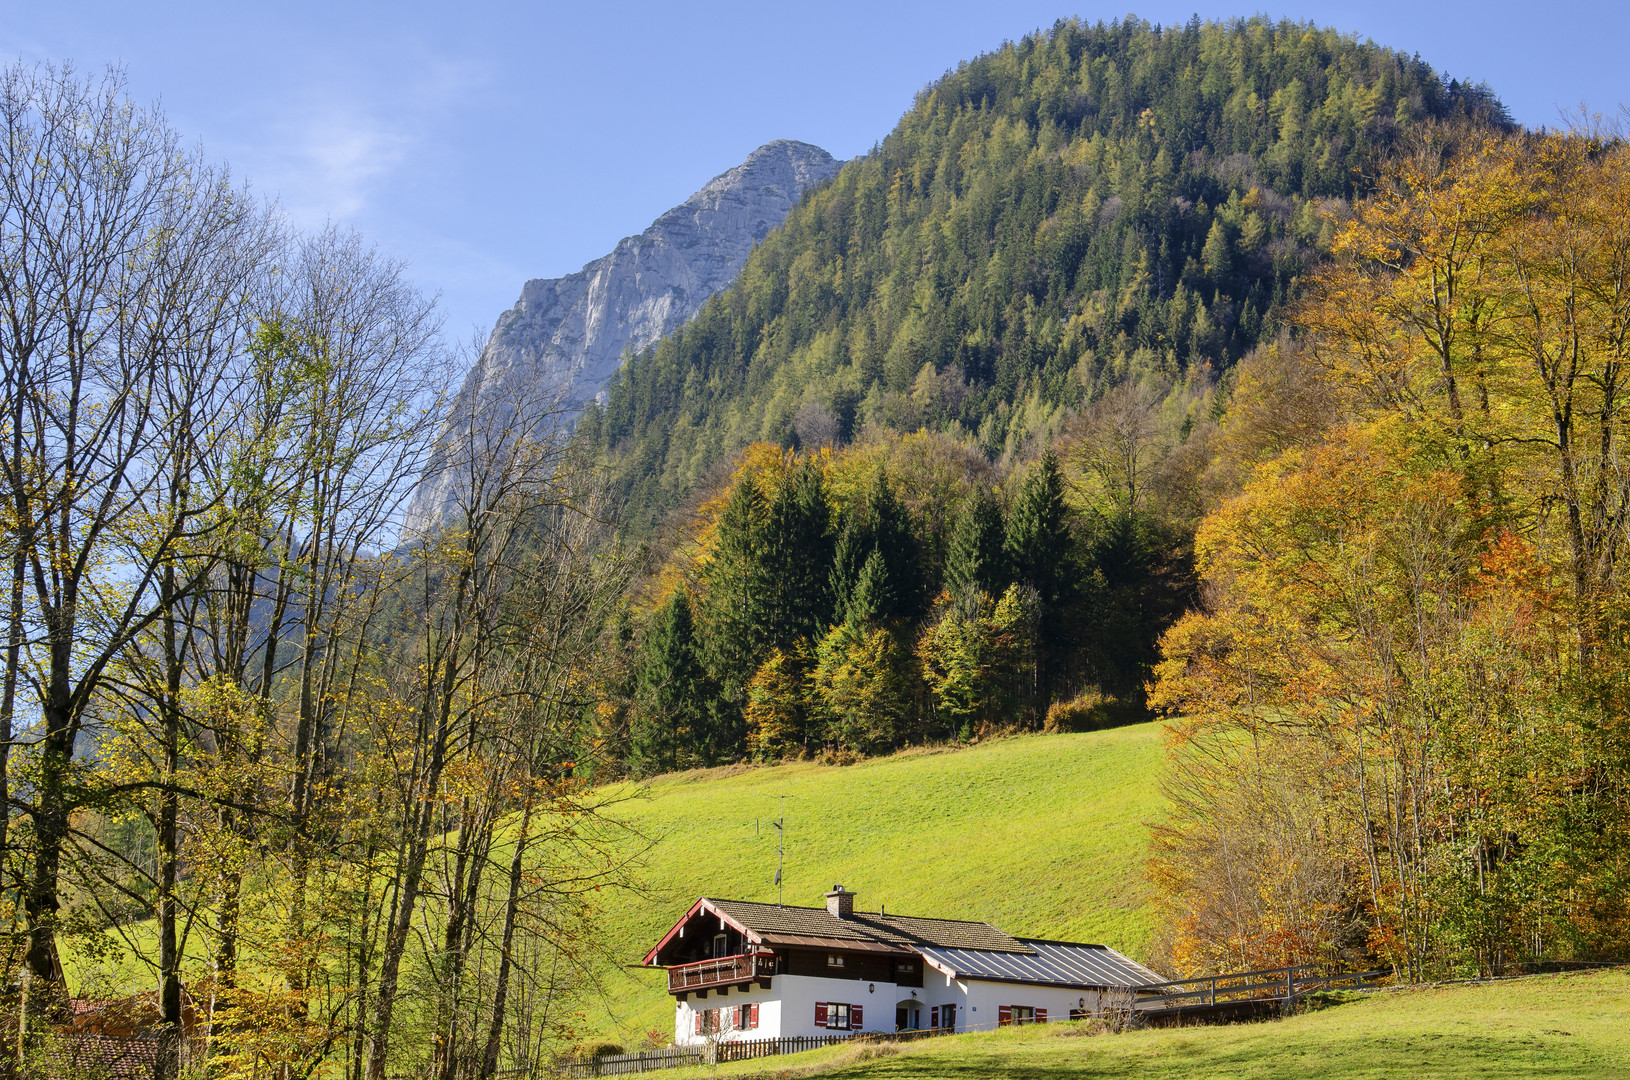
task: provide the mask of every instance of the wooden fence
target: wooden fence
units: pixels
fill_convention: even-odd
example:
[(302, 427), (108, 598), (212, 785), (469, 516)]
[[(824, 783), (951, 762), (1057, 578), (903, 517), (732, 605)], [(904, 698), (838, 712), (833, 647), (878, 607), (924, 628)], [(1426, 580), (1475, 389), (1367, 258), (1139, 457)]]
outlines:
[(1131, 1008), (1139, 1012), (1150, 1013), (1178, 1009), (1208, 1008), (1251, 1001), (1294, 1003), (1297, 997), (1319, 990), (1339, 987), (1364, 988), (1374, 986), (1374, 979), (1391, 977), (1391, 970), (1319, 975), (1314, 965), (1293, 965), (1288, 967), (1222, 974), (1133, 987), (1134, 1001)]
[(559, 1064), (559, 1075), (571, 1078), (618, 1076), (692, 1065), (708, 1064), (708, 1046), (688, 1046), (684, 1047), (672, 1047), (629, 1054), (610, 1055), (585, 1059), (564, 1061)]

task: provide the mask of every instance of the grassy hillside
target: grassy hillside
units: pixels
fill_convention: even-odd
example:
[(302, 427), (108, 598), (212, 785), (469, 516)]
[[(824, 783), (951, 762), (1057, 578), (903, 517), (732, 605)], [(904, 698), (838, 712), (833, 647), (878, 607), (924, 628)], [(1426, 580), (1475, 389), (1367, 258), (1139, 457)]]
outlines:
[[(648, 893), (608, 895), (602, 913), (606, 934), (623, 962), (633, 964), (699, 895), (773, 901), (776, 839), (770, 823), (786, 795), (786, 903), (814, 907), (834, 882), (855, 890), (864, 909), (990, 921), (1010, 933), (1100, 942), (1140, 956), (1152, 933), (1142, 873), (1148, 822), (1162, 807), (1156, 780), (1162, 753), (1159, 726), (1143, 725), (1101, 732), (1004, 740), (953, 753), (908, 753), (842, 767), (800, 763), (745, 770), (719, 769), (660, 778), (649, 785), (649, 798), (624, 805), (621, 814), (655, 841), (638, 871)], [(589, 1026), (628, 1039), (655, 1028), (671, 1035), (672, 1004), (660, 974), (626, 969), (607, 973), (603, 1010), (588, 1017)]]
[(678, 1080), (694, 1077), (823, 1075), (838, 1080), (920, 1080), (951, 1077), (1027, 1080), (1107, 1077), (1166, 1080), (1202, 1077), (1368, 1080), (1384, 1078), (1630, 1078), (1630, 971), (1620, 969), (1580, 975), (1545, 976), (1500, 983), (1397, 990), (1279, 1021), (1075, 1038), (1082, 1025), (1063, 1024), (949, 1038), (895, 1055), (854, 1062), (855, 1051), (842, 1049), (776, 1059), (771, 1071), (763, 1060), (704, 1072), (688, 1070), (663, 1075)]

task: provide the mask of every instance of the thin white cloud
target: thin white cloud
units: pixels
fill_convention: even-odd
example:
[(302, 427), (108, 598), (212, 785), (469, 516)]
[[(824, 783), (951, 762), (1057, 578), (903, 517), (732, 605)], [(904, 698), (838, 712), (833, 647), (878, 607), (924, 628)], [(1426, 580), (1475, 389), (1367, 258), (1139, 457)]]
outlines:
[(263, 159), (260, 183), (276, 194), (288, 214), (297, 222), (310, 225), (326, 219), (347, 220), (362, 214), (381, 183), (404, 164), (415, 148), (416, 138), (402, 124), (383, 121), (364, 107), (331, 103), (280, 119), (272, 128), (269, 159)]
[(243, 117), (247, 128), (259, 130), (252, 139), (214, 145), (260, 190), (275, 197), (294, 223), (310, 227), (328, 220), (354, 221), (367, 215), (406, 169), (433, 169), (438, 130), (488, 82), (482, 69), (473, 64), (428, 56), (403, 55), (394, 66), (400, 78), (380, 81), (378, 66), (369, 71), (375, 78), (362, 87), (342, 77), (308, 80), (302, 91), (268, 103), (271, 111), (258, 119)]

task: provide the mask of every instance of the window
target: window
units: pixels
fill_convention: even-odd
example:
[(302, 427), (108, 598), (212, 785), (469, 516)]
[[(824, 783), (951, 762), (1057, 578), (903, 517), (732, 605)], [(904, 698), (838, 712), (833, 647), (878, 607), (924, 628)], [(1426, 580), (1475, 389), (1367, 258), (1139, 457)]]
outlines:
[(713, 951), (712, 955), (716, 958), (728, 955), (727, 949), (728, 943), (728, 938), (726, 934), (721, 932), (713, 937)]
[(845, 965), (845, 959), (843, 955), (839, 954), (827, 954), (826, 959), (827, 968), (843, 968)]
[(898, 962), (896, 966), (898, 971), (902, 973), (912, 973), (916, 971), (916, 966), (914, 962)]
[(947, 1004), (939, 1008), (939, 1021), (936, 1026), (948, 1030), (955, 1030), (956, 1004)]
[(1012, 1024), (1046, 1023), (1046, 1010), (1031, 1006), (1015, 1005), (1000, 1005), (998, 1009), (998, 1026), (1004, 1026)]
[(858, 1031), (863, 1029), (863, 1006), (844, 1003), (834, 1003), (820, 1002), (815, 1004), (815, 1025), (830, 1030), (853, 1030)]
[(1011, 1024), (1045, 1023), (1047, 1019), (1046, 1009), (1031, 1006), (1015, 1005), (1003, 1005), (998, 1007), (998, 1025), (1003, 1026)]

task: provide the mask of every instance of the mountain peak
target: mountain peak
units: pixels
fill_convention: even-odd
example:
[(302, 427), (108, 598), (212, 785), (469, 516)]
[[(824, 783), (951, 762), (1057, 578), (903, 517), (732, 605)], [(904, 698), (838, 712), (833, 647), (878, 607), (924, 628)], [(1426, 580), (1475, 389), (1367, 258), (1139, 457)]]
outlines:
[[(752, 151), (742, 163), (716, 176), (638, 235), (622, 239), (609, 254), (564, 277), (526, 281), (516, 305), (501, 315), (455, 400), (452, 417), (506, 414), (544, 396), (557, 397), (574, 407), (592, 398), (619, 366), (625, 353), (643, 349), (688, 321), (708, 298), (733, 282), (754, 247), (797, 205), (805, 190), (834, 176), (843, 164), (818, 146), (785, 139), (771, 141)], [(449, 481), (434, 464), (416, 492), (409, 513), (409, 530), (421, 529), (438, 519), (452, 494)]]

